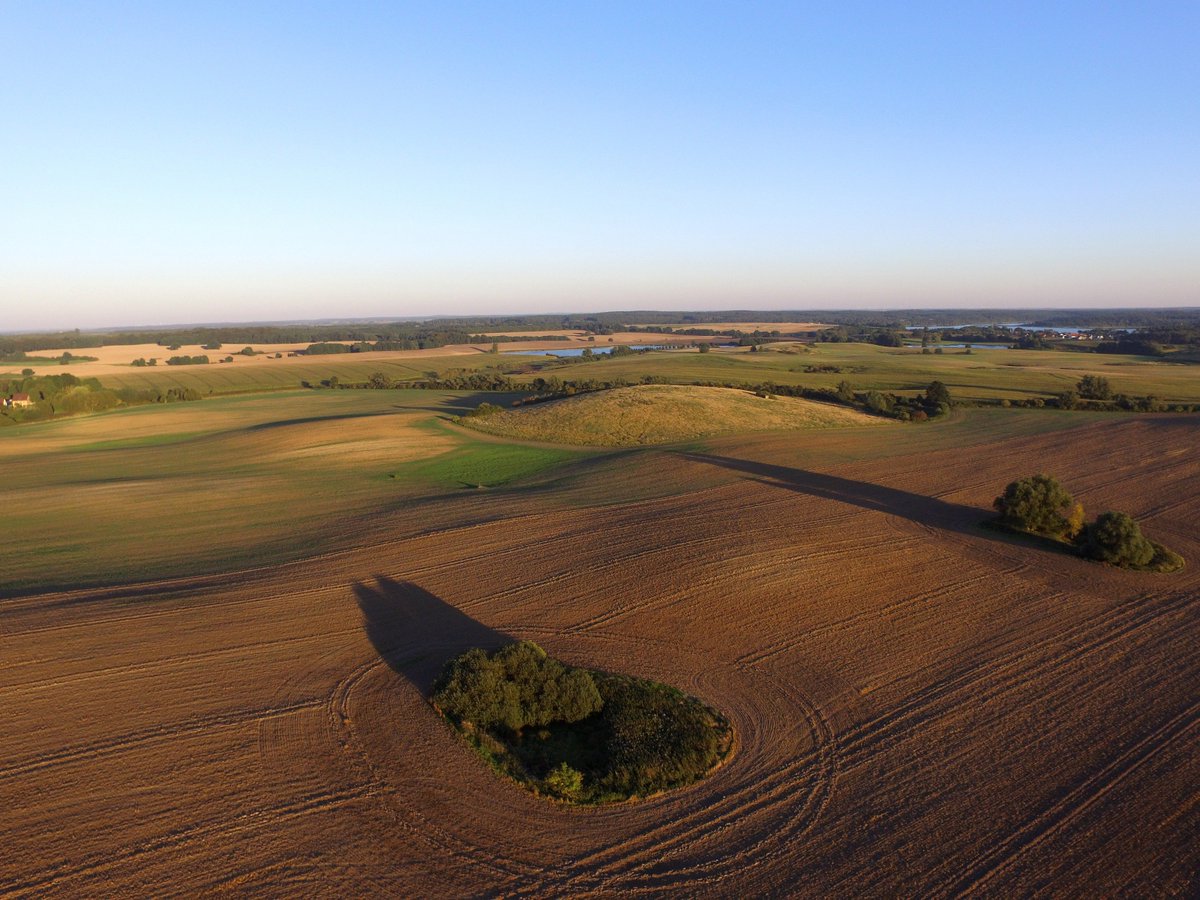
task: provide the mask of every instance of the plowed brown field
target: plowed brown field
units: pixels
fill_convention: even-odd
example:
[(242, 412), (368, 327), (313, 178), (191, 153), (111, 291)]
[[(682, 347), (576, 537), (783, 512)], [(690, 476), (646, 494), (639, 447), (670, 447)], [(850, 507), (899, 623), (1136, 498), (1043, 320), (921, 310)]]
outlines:
[[(0, 688), (6, 720), (0, 734), (0, 891), (14, 896), (168, 894), (227, 891), (272, 895), (436, 896), (658, 893), (680, 888), (690, 895), (902, 896), (1195, 893), (1200, 884), (1200, 474), (1195, 416), (1124, 418), (982, 445), (847, 462), (814, 462), (795, 433), (712, 440), (704, 452), (630, 454), (624, 468), (672, 466), (671, 481), (697, 485), (674, 495), (582, 510), (546, 491), (461, 497), (461, 524), (420, 530), (422, 508), (389, 512), (357, 546), (296, 563), (202, 578), (6, 600), (0, 608)], [(698, 786), (640, 803), (573, 809), (540, 800), (492, 775), (421, 699), (443, 661), (469, 646), (494, 644), (507, 636), (534, 639), (562, 660), (671, 682), (729, 714), (739, 737), (733, 760)], [(976, 529), (1006, 481), (1038, 470), (1057, 474), (1094, 514), (1110, 506), (1139, 516), (1150, 536), (1182, 552), (1190, 566), (1174, 577), (1120, 572)], [(845, 442), (889, 441), (884, 428), (848, 431)]]

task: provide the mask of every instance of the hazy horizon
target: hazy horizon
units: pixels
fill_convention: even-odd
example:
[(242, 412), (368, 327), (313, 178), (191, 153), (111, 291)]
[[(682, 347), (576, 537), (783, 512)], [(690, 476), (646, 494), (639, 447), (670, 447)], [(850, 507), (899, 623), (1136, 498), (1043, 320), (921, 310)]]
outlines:
[(501, 11), (481, 4), (309, 7), (164, 7), (150, 3), (25, 5), (10, 10), (0, 42), (5, 215), (0, 222), (2, 330), (104, 328), (131, 322), (157, 324), (659, 309), (1137, 308), (1191, 306), (1200, 302), (1200, 181), (1194, 177), (1200, 121), (1187, 114), (1200, 81), (1200, 58), (1192, 51), (1200, 9), (1181, 5), (1099, 8), (1080, 2), (983, 8), (927, 2), (915, 7), (691, 4), (685, 6), (521, 4)]

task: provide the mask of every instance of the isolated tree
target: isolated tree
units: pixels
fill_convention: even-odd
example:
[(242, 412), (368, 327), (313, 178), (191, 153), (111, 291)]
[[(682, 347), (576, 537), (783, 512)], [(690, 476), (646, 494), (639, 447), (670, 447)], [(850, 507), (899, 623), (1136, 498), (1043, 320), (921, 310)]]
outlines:
[(944, 404), (948, 407), (954, 405), (950, 392), (944, 383), (934, 380), (927, 388), (925, 394), (926, 405), (936, 408), (940, 404)]
[(1109, 511), (1100, 515), (1094, 523), (1087, 528), (1083, 551), (1090, 557), (1120, 566), (1140, 566), (1148, 564), (1154, 558), (1155, 552), (1153, 545), (1144, 537), (1136, 521), (1125, 513)]
[(698, 349), (699, 353), (706, 353), (710, 352), (710, 346), (706, 341), (705, 343), (700, 343)]
[(1086, 399), (1101, 400), (1108, 400), (1112, 398), (1112, 389), (1107, 379), (1101, 376), (1089, 375), (1084, 375), (1077, 384), (1076, 388), (1080, 396)]
[(1006, 488), (1004, 494), (996, 498), (993, 504), (1005, 524), (1024, 530), (1054, 536), (1061, 536), (1070, 532), (1070, 523), (1062, 511), (1072, 505), (1073, 497), (1052, 476), (1038, 474), (1009, 483)]
[(368, 379), (368, 385), (373, 389), (385, 389), (391, 387), (391, 381), (386, 374), (379, 372), (373, 372)]

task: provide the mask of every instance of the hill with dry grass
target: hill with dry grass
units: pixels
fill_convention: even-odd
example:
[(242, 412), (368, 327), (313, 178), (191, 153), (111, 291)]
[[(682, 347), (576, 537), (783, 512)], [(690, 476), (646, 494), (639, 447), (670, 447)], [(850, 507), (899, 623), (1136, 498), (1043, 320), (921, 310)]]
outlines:
[(795, 398), (781, 397), (768, 399), (743, 390), (708, 387), (665, 385), (642, 385), (580, 395), (556, 401), (499, 412), (489, 416), (463, 418), (461, 422), (488, 433), (520, 439), (579, 445), (630, 446), (678, 442), (722, 433), (854, 426), (883, 425), (885, 421), (842, 407)]

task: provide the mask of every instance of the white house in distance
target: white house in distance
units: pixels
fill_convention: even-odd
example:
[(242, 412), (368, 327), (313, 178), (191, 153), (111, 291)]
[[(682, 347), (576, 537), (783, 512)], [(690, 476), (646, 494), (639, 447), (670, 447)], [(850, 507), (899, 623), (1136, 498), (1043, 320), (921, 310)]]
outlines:
[(18, 408), (30, 407), (34, 404), (28, 393), (14, 393), (3, 399), (2, 403), (5, 407)]

